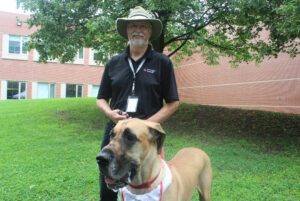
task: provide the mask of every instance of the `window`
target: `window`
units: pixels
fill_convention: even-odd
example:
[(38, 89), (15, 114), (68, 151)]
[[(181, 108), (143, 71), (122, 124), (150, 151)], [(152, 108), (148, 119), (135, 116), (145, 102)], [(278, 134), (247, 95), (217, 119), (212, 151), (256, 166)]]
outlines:
[(55, 93), (56, 95), (55, 84), (50, 84), (49, 87), (50, 92), (49, 93), (49, 97), (51, 98), (55, 98), (56, 97)]
[(81, 50), (80, 48), (77, 54), (76, 59), (84, 59), (84, 52), (82, 47)]
[(94, 50), (93, 59), (94, 60), (96, 61), (97, 60), (97, 56), (98, 50)]
[(66, 97), (82, 97), (82, 93), (83, 95), (82, 91), (83, 89), (82, 90), (82, 85), (71, 84), (67, 84), (66, 87)]
[(90, 97), (97, 97), (100, 86), (98, 85), (88, 85), (87, 88), (88, 91), (87, 96)]
[(11, 81), (7, 81), (7, 99), (26, 99), (27, 96), (26, 91), (26, 84), (25, 82)]
[(49, 98), (55, 98), (55, 84), (51, 83), (38, 83), (37, 86), (37, 97), (38, 99)]
[(101, 62), (97, 61), (97, 56), (98, 50), (90, 49), (89, 52), (89, 65), (92, 65), (103, 66), (105, 65)]
[(2, 41), (2, 58), (8, 59), (23, 60), (28, 60), (28, 52), (26, 48), (25, 44), (28, 40), (28, 37), (24, 36), (16, 35), (3, 34)]
[(77, 85), (77, 92), (76, 90), (77, 94), (76, 92), (76, 97), (82, 97), (82, 85)]
[(9, 53), (16, 54), (27, 54), (27, 50), (26, 49), (25, 44), (28, 40), (28, 38), (26, 37), (21, 36), (9, 35)]
[(84, 48), (80, 48), (77, 53), (73, 61), (71, 62), (66, 62), (69, 64), (78, 64), (83, 65), (84, 63)]
[(100, 86), (97, 85), (93, 85), (92, 88), (92, 97), (97, 97)]

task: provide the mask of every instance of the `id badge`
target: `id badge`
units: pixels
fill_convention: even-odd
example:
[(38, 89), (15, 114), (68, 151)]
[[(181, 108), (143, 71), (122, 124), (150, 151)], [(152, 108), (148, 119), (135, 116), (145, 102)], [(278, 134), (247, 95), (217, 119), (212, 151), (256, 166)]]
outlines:
[(136, 112), (138, 103), (138, 97), (136, 96), (129, 96), (127, 101), (127, 105), (126, 112), (130, 112), (132, 113)]

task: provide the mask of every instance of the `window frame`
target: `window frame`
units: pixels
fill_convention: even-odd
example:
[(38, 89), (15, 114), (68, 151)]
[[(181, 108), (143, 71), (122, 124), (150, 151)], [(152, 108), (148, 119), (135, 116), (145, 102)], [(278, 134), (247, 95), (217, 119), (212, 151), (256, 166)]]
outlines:
[[(13, 34), (3, 34), (2, 37), (2, 58), (4, 59), (23, 60), (28, 60), (29, 51), (25, 50), (25, 46), (24, 44), (29, 40), (28, 36), (19, 35)], [(19, 51), (19, 53), (13, 50), (11, 53), (10, 46), (11, 41), (10, 37), (19, 37), (19, 44), (20, 46), (18, 47)], [(15, 49), (14, 47), (13, 49)]]
[[(15, 99), (19, 100), (22, 99), (27, 99), (27, 82), (23, 81), (18, 81), (8, 80), (7, 82), (6, 95), (6, 99), (10, 100)], [(13, 97), (14, 95), (18, 95), (18, 98), (9, 98), (8, 92), (9, 88), (9, 82), (14, 82), (18, 83), (18, 93), (11, 96)], [(20, 97), (21, 92), (22, 93), (25, 92), (25, 97), (23, 98)], [(25, 88), (24, 91), (20, 91), (22, 90), (21, 87), (22, 89), (22, 84), (25, 84)]]
[[(9, 34), (8, 45), (8, 52), (9, 54), (26, 55), (28, 54), (28, 52), (24, 44), (28, 41), (28, 37), (19, 35), (15, 35)], [(11, 51), (11, 42), (18, 42), (19, 44), (18, 50), (20, 51), (17, 52), (15, 51), (16, 47), (14, 46), (12, 46), (13, 52), (9, 52)], [(10, 39), (14, 37), (19, 37), (17, 38), (20, 40), (16, 41)]]
[(104, 63), (96, 61), (95, 59), (95, 55), (97, 52), (97, 50), (91, 49), (89, 49), (89, 65), (95, 66), (104, 67)]
[[(56, 98), (56, 84), (51, 82), (50, 83), (48, 82), (37, 82), (36, 94), (36, 98), (39, 99), (47, 99)], [(48, 86), (48, 93), (47, 98), (40, 98), (39, 95), (39, 84), (47, 84)], [(54, 85), (54, 91), (53, 93), (54, 97), (51, 97), (51, 85)]]
[[(84, 65), (85, 52), (85, 48), (81, 48), (81, 49), (78, 50), (74, 59), (72, 62), (67, 62), (67, 64), (71, 64)], [(80, 58), (80, 52), (78, 52), (82, 49), (82, 58)]]
[[(66, 88), (65, 97), (68, 98), (82, 98), (83, 96), (83, 84), (66, 84)], [(68, 86), (75, 86), (75, 96), (69, 96), (68, 93)], [(79, 95), (79, 88), (81, 88), (80, 94), (82, 95), (80, 97)]]

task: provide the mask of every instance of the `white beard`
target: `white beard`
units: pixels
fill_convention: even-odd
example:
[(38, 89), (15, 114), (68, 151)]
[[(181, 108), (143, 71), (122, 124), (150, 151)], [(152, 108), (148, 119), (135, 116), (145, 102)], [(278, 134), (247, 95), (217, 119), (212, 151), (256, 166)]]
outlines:
[[(142, 47), (146, 45), (148, 45), (148, 40), (140, 39), (136, 39), (133, 38), (129, 39), (129, 44), (134, 47)], [(134, 33), (133, 32), (132, 37), (135, 35), (139, 35), (138, 36), (146, 37), (142, 34), (136, 33)]]

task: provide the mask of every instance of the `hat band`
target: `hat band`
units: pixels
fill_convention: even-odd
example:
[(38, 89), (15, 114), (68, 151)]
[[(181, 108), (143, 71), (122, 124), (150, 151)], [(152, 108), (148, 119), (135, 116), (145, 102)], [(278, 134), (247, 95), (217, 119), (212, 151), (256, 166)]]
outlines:
[(130, 18), (138, 16), (142, 16), (150, 19), (152, 18), (148, 18), (150, 17), (143, 13), (136, 13), (128, 17)]
[(147, 18), (143, 16), (135, 16), (127, 19), (130, 20), (153, 20), (148, 18)]

